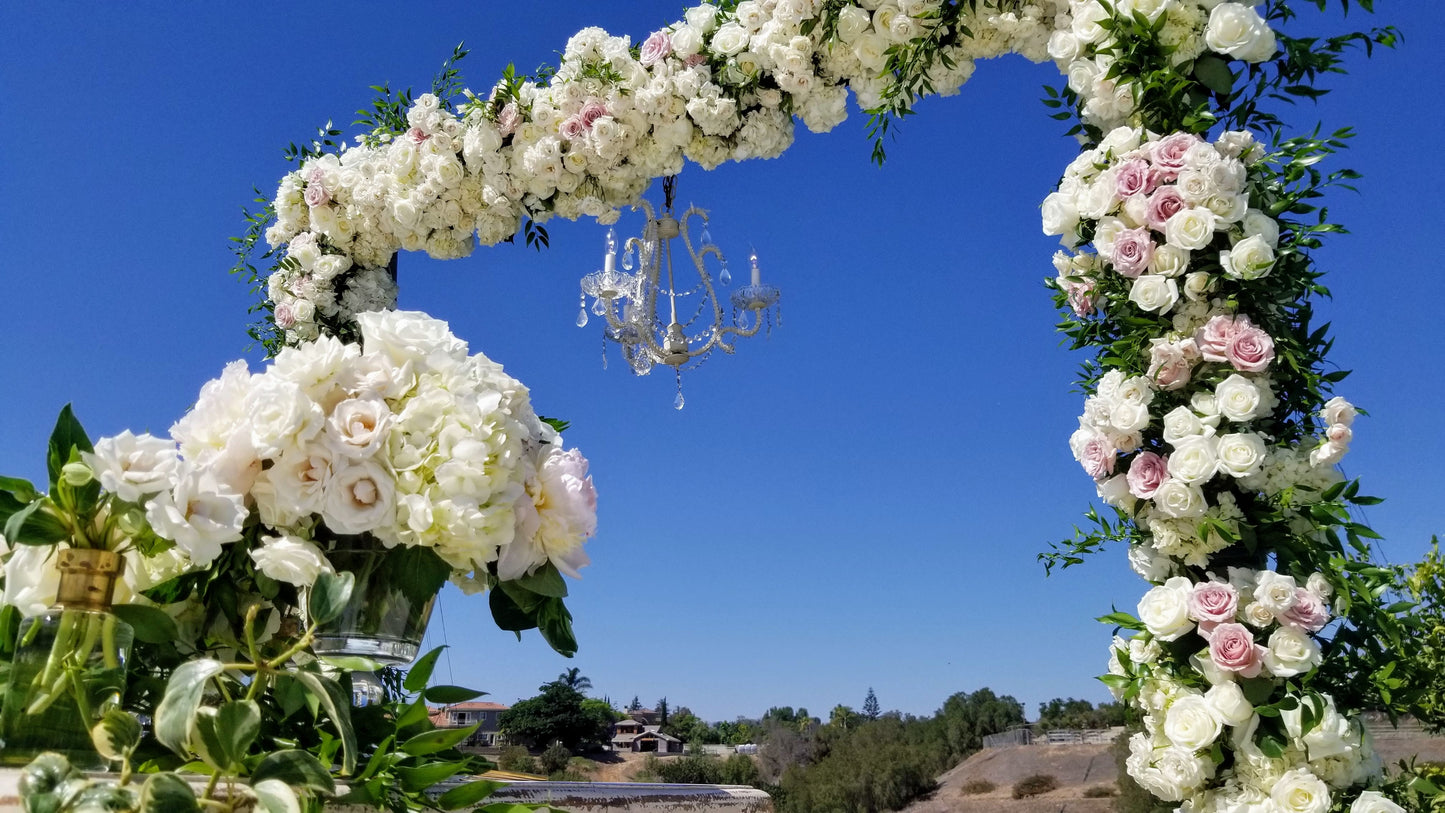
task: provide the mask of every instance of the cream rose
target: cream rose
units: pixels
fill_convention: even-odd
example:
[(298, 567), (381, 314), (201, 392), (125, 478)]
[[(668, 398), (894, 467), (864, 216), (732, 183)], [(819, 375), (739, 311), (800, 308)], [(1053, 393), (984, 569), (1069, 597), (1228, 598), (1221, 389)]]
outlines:
[(1216, 450), (1218, 455), (1219, 469), (1237, 478), (1249, 476), (1258, 470), (1265, 460), (1266, 449), (1263, 439), (1258, 435), (1251, 433), (1233, 433), (1220, 436)]
[(1263, 235), (1257, 235), (1243, 238), (1231, 248), (1220, 252), (1220, 263), (1226, 275), (1234, 279), (1255, 280), (1268, 276), (1276, 261), (1275, 253)]
[(1277, 50), (1276, 36), (1266, 22), (1252, 6), (1234, 2), (1222, 2), (1211, 10), (1205, 34), (1205, 42), (1211, 50), (1253, 63), (1263, 62), (1273, 57)]
[(1235, 727), (1244, 726), (1252, 720), (1254, 715), (1253, 707), (1245, 697), (1238, 683), (1230, 680), (1213, 686), (1203, 695), (1211, 709), (1222, 722)]
[(1331, 806), (1331, 796), (1325, 783), (1306, 768), (1297, 768), (1286, 772), (1277, 780), (1270, 794), (1270, 798), (1281, 813), (1325, 813)]
[(1177, 281), (1173, 278), (1150, 274), (1134, 279), (1128, 299), (1142, 310), (1161, 314), (1169, 312), (1179, 300), (1179, 289)]
[(1222, 723), (1202, 694), (1189, 694), (1178, 698), (1166, 709), (1163, 733), (1173, 745), (1192, 751), (1196, 751), (1207, 748), (1217, 740), (1222, 732)]
[(1249, 379), (1235, 373), (1220, 383), (1215, 390), (1215, 400), (1220, 413), (1224, 417), (1235, 422), (1246, 422), (1264, 416), (1264, 398), (1258, 386)]
[(1215, 447), (1217, 443), (1213, 438), (1195, 435), (1181, 440), (1175, 445), (1175, 449), (1168, 459), (1168, 470), (1172, 479), (1189, 484), (1200, 484), (1208, 481), (1218, 470), (1219, 462)]
[(1167, 518), (1181, 519), (1201, 516), (1208, 507), (1206, 499), (1200, 487), (1171, 479), (1162, 484), (1155, 493), (1153, 499), (1154, 509)]
[(1216, 216), (1211, 210), (1203, 208), (1186, 208), (1172, 215), (1164, 224), (1165, 238), (1168, 244), (1184, 250), (1196, 250), (1204, 248), (1211, 242), (1215, 230)]
[(1189, 615), (1189, 601), (1193, 583), (1186, 577), (1172, 577), (1163, 584), (1150, 589), (1140, 600), (1137, 607), (1139, 617), (1151, 634), (1163, 642), (1176, 640), (1194, 629), (1194, 624)]
[(1363, 791), (1350, 806), (1350, 813), (1405, 813), (1404, 808), (1389, 799), (1377, 791)]
[(1321, 660), (1321, 652), (1317, 643), (1301, 630), (1286, 626), (1276, 629), (1270, 636), (1265, 657), (1265, 667), (1276, 677), (1292, 677), (1302, 674), (1318, 667)]
[(314, 542), (291, 535), (283, 535), (278, 537), (261, 537), (262, 547), (251, 550), (250, 554), (260, 571), (270, 578), (299, 587), (306, 587), (313, 584), (321, 572), (335, 572), (321, 550)]

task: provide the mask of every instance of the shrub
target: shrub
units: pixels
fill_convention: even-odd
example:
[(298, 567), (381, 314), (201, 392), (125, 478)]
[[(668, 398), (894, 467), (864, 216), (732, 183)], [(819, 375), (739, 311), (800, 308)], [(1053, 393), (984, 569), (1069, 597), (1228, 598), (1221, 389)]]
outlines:
[(976, 795), (991, 792), (996, 788), (995, 784), (986, 780), (976, 779), (966, 783), (961, 787), (961, 792), (966, 795)]
[(572, 756), (571, 752), (560, 743), (554, 743), (545, 750), (540, 756), (540, 760), (542, 771), (549, 775), (556, 773), (565, 769)]
[(500, 770), (509, 772), (537, 774), (539, 770), (536, 760), (532, 758), (527, 748), (517, 745), (505, 748), (498, 757), (498, 766)]
[(1046, 793), (1056, 789), (1058, 785), (1057, 781), (1052, 775), (1036, 774), (1024, 778), (1015, 783), (1012, 789), (1012, 798), (1021, 799)]
[(1095, 785), (1087, 788), (1082, 795), (1086, 798), (1103, 798), (1112, 797), (1117, 794), (1117, 790), (1114, 786), (1106, 785)]

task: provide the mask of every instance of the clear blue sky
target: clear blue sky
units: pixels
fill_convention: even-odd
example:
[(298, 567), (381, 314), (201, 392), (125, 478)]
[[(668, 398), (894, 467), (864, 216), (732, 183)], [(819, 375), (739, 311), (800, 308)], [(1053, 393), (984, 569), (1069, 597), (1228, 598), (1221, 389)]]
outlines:
[[(673, 411), (671, 376), (631, 377), (614, 356), (604, 372), (597, 327), (575, 328), (579, 276), (600, 264), (603, 227), (554, 221), (550, 251), (499, 245), (450, 264), (403, 256), (401, 306), (431, 312), (530, 386), (539, 411), (574, 421), (567, 439), (589, 455), (602, 503), (592, 565), (572, 590), (581, 654), (568, 662), (531, 634), (521, 643), (492, 626), (485, 602), (446, 591), (430, 638), (453, 645), (440, 674), (512, 703), (574, 665), (615, 701), (668, 699), (714, 721), (790, 704), (823, 715), (837, 702), (858, 706), (872, 685), (883, 707), (927, 715), (952, 693), (989, 686), (1029, 707), (1055, 696), (1108, 697), (1099, 683), (1110, 631), (1091, 617), (1134, 604), (1144, 588), (1117, 552), (1047, 579), (1034, 554), (1071, 532), (1094, 493), (1066, 447), (1082, 403), (1069, 384), (1079, 359), (1060, 349), (1046, 289), (1054, 242), (1040, 233), (1037, 207), (1076, 150), (1037, 100), (1056, 71), (1011, 57), (983, 64), (959, 97), (930, 100), (903, 127), (886, 167), (871, 166), (861, 113), (825, 137), (805, 132), (781, 159), (683, 172), (679, 196), (713, 211), (713, 235), (740, 271), (751, 244), (783, 294), (784, 326), (685, 377), (687, 409)], [(0, 85), (7, 95), (0, 137), (0, 382), (0, 473), (40, 478), (45, 439), (58, 409), (70, 400), (94, 437), (129, 428), (163, 433), (226, 362), (245, 354), (248, 292), (225, 272), (253, 184), (269, 195), (287, 167), (280, 150), (329, 119), (348, 124), (379, 82), (423, 88), (458, 40), (473, 49), (461, 67), (482, 93), (509, 61), (526, 70), (555, 60), (570, 33), (592, 24), (639, 38), (680, 14), (677, 2), (454, 4), (107, 4), (9, 5), (0, 15)], [(1362, 195), (1336, 193), (1329, 207), (1354, 233), (1332, 240), (1320, 256), (1336, 299), (1323, 307), (1338, 337), (1333, 363), (1356, 371), (1339, 391), (1368, 410), (1346, 467), (1389, 502), (1368, 511), (1391, 562), (1416, 559), (1445, 523), (1445, 382), (1439, 328), (1443, 109), (1431, 90), (1445, 72), (1433, 34), (1445, 29), (1440, 3), (1392, 4), (1378, 18), (1405, 28), (1404, 46), (1356, 61), (1325, 103), (1296, 111), (1299, 125), (1356, 126), (1355, 148), (1336, 164), (1363, 170)]]

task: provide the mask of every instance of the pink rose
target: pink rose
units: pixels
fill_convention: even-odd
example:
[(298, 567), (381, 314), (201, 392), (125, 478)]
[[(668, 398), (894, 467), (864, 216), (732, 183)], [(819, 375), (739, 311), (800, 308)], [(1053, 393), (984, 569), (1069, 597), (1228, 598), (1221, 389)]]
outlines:
[(706, 62), (706, 58), (701, 52), (687, 57), (684, 63), (685, 67), (693, 67)]
[(504, 138), (513, 134), (521, 122), (521, 115), (515, 102), (508, 102), (498, 113), (496, 124), (500, 135)]
[(664, 31), (656, 31), (645, 40), (640, 50), (640, 62), (645, 66), (650, 67), (660, 62), (672, 53), (673, 48), (670, 36)]
[(1343, 424), (1331, 424), (1325, 431), (1325, 437), (1327, 441), (1339, 445), (1347, 446), (1351, 443), (1353, 436), (1352, 430), (1350, 426)]
[(1262, 372), (1266, 370), (1275, 355), (1273, 340), (1265, 331), (1248, 323), (1248, 319), (1243, 319), (1244, 325), (1241, 329), (1237, 320), (1234, 334), (1229, 340), (1225, 349), (1225, 355), (1235, 369), (1248, 372)]
[(1148, 194), (1154, 191), (1158, 185), (1158, 173), (1152, 169), (1147, 161), (1141, 158), (1135, 158), (1124, 162), (1119, 165), (1116, 176), (1116, 188), (1120, 199), (1126, 199), (1136, 194)]
[(1151, 499), (1157, 490), (1168, 478), (1167, 459), (1155, 453), (1145, 451), (1136, 456), (1131, 463), (1127, 476), (1127, 481), (1130, 493), (1141, 499)]
[(608, 110), (604, 103), (596, 99), (589, 99), (584, 105), (579, 114), (580, 119), (584, 127), (590, 131), (595, 121), (599, 118), (608, 114)]
[(1259, 675), (1267, 649), (1255, 643), (1254, 637), (1247, 627), (1238, 623), (1222, 623), (1214, 628), (1209, 638), (1209, 650), (1211, 658), (1215, 665), (1222, 670), (1236, 673), (1245, 678), (1252, 678)]
[(1186, 339), (1179, 342), (1170, 342), (1165, 339), (1153, 339), (1151, 343), (1151, 357), (1148, 375), (1162, 390), (1171, 391), (1181, 389), (1190, 381), (1194, 365), (1202, 357), (1194, 339)]
[(277, 326), (283, 329), (288, 329), (294, 326), (296, 322), (292, 306), (284, 303), (276, 306), (274, 313), (274, 320)]
[(1310, 633), (1317, 632), (1329, 623), (1330, 617), (1329, 611), (1319, 596), (1305, 588), (1297, 588), (1295, 604), (1288, 610), (1280, 620), (1284, 623)]
[(414, 127), (407, 131), (406, 136), (410, 139), (413, 144), (421, 144), (431, 137), (420, 128)]
[[(1237, 330), (1237, 324), (1234, 317), (1222, 314), (1213, 317), (1203, 326), (1197, 330), (1194, 339), (1203, 359), (1207, 361), (1222, 362), (1227, 360), (1228, 347)], [(1252, 327), (1246, 318), (1244, 324)]]
[(308, 184), (304, 191), (304, 199), (308, 206), (313, 208), (327, 204), (331, 200), (325, 187), (318, 184)]
[(1118, 233), (1112, 247), (1111, 258), (1116, 271), (1123, 276), (1132, 279), (1137, 278), (1148, 266), (1153, 257), (1155, 245), (1146, 228), (1124, 230)]
[(1190, 617), (1197, 621), (1223, 625), (1233, 621), (1238, 607), (1238, 591), (1228, 583), (1211, 581), (1199, 583), (1193, 588), (1188, 603)]
[(587, 128), (579, 116), (571, 116), (564, 121), (560, 127), (560, 133), (561, 137), (569, 141), (583, 138), (587, 132)]
[(1065, 292), (1069, 304), (1075, 315), (1082, 317), (1090, 315), (1095, 312), (1098, 300), (1095, 289), (1095, 281), (1091, 278), (1085, 277), (1078, 281), (1067, 279), (1061, 276), (1057, 281), (1060, 288)]
[(1163, 231), (1166, 222), (1178, 212), (1189, 208), (1189, 204), (1184, 199), (1179, 191), (1174, 186), (1166, 186), (1157, 190), (1148, 197), (1146, 213), (1148, 225), (1156, 231)]
[(1356, 408), (1342, 397), (1336, 396), (1324, 405), (1321, 414), (1326, 424), (1343, 424), (1347, 426), (1352, 424), (1357, 414)]
[(1079, 454), (1079, 461), (1086, 472), (1095, 479), (1099, 480), (1113, 473), (1115, 467), (1117, 450), (1103, 434), (1094, 433), (1083, 444)]
[(1186, 156), (1191, 148), (1202, 141), (1198, 136), (1186, 133), (1174, 133), (1151, 145), (1151, 158), (1155, 167), (1160, 173), (1163, 180), (1173, 180), (1186, 165)]

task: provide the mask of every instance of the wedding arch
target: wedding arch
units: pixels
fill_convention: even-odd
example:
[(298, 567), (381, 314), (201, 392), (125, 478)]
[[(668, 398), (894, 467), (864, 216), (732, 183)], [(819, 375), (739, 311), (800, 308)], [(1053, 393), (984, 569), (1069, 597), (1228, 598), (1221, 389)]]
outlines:
[[(437, 573), (488, 590), (500, 625), (538, 626), (559, 651), (573, 647), (560, 574), (574, 574), (595, 523), (595, 499), (581, 454), (562, 448), (557, 426), (537, 418), (522, 387), (428, 316), (396, 312), (395, 256), (405, 249), (447, 260), (522, 234), (534, 240), (549, 218), (613, 220), (654, 182), (684, 168), (781, 155), (792, 142), (795, 118), (819, 133), (842, 122), (851, 91), (879, 142), (922, 95), (957, 93), (981, 60), (1009, 53), (1057, 64), (1065, 81), (1046, 101), (1083, 147), (1042, 202), (1043, 231), (1061, 238), (1052, 288), (1073, 348), (1095, 352), (1080, 382), (1089, 394), (1069, 447), (1113, 515), (1090, 511), (1091, 528), (1041, 557), (1049, 567), (1073, 565), (1112, 542), (1127, 546), (1129, 565), (1150, 584), (1134, 611), (1103, 616), (1118, 629), (1104, 683), (1143, 713), (1144, 730), (1130, 739), (1129, 775), (1154, 794), (1191, 810), (1401, 810), (1381, 792), (1381, 766), (1355, 713), (1402, 707), (1393, 665), (1404, 635), (1399, 610), (1380, 601), (1391, 574), (1369, 562), (1370, 529), (1351, 518), (1350, 506), (1372, 503), (1335, 467), (1350, 446), (1355, 407), (1331, 391), (1344, 375), (1325, 371), (1326, 330), (1312, 323), (1311, 298), (1325, 293), (1310, 253), (1334, 230), (1315, 200), (1353, 175), (1316, 166), (1344, 145), (1345, 135), (1292, 135), (1277, 103), (1319, 95), (1314, 80), (1339, 68), (1346, 49), (1392, 43), (1391, 28), (1313, 40), (1286, 34), (1295, 13), (1284, 0), (727, 0), (698, 6), (638, 42), (591, 27), (570, 38), (556, 70), (534, 78), (509, 71), (483, 95), (465, 89), (451, 60), (429, 94), (379, 100), (358, 144), (338, 145), (333, 129), (298, 150), (269, 207), (252, 215), (242, 257), (271, 248), (274, 264), (253, 278), (265, 288), (264, 320), (252, 328), (276, 359), (253, 379), (242, 365), (211, 384), (169, 448), (245, 485), (211, 491), (159, 464), (145, 484), (127, 476), (168, 453), (130, 438), (97, 443), (99, 481), (160, 505), (145, 518), (188, 564), (207, 565), (244, 538), (259, 569), (294, 576), (301, 562), (323, 570), (313, 531), (374, 534), (391, 550), (429, 549), (441, 563)], [(387, 423), (397, 441), (339, 492), (314, 488), (334, 473), (303, 453), (316, 415), (341, 426), (348, 461), (371, 460)], [(246, 449), (236, 452), (223, 404), (236, 400), (294, 405), (247, 424)], [(341, 375), (361, 381), (346, 398), (333, 394)]]

